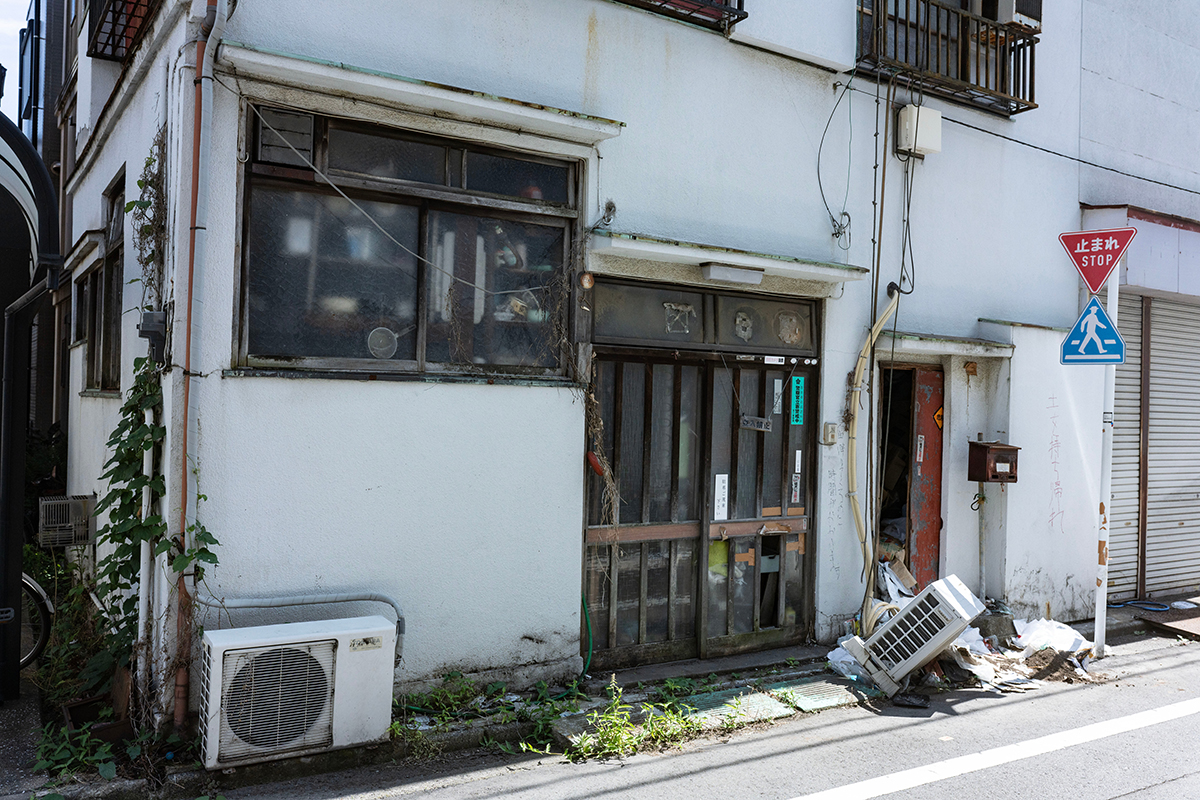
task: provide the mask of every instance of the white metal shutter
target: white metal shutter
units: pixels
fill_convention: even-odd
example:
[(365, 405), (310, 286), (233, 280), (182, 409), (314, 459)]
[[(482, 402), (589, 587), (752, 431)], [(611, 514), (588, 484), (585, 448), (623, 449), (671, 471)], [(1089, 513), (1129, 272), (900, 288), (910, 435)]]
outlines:
[(1146, 588), (1148, 596), (1167, 595), (1191, 590), (1200, 585), (1200, 397), (1200, 306), (1156, 299), (1152, 300), (1150, 331), (1151, 341), (1149, 463), (1146, 562)]
[(1142, 298), (1137, 295), (1122, 294), (1119, 298), (1117, 327), (1126, 345), (1126, 362), (1116, 367), (1115, 421), (1113, 445), (1111, 506), (1109, 520), (1109, 593), (1115, 599), (1127, 599), (1136, 595), (1139, 539), (1139, 483), (1141, 407)]

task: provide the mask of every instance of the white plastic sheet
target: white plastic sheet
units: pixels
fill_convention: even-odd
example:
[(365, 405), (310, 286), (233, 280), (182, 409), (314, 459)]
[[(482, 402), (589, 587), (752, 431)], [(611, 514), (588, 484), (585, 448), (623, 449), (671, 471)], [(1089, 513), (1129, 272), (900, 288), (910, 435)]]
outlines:
[(839, 646), (828, 654), (827, 658), (831, 667), (837, 672), (842, 675), (870, 687), (874, 687), (874, 682), (866, 671), (852, 655), (843, 647)]
[(1073, 653), (1092, 647), (1092, 643), (1071, 627), (1056, 621), (1039, 619), (1031, 621), (1015, 618), (1013, 622), (1018, 634), (1015, 643), (1025, 651), (1025, 658), (1039, 650), (1049, 647), (1059, 651)]

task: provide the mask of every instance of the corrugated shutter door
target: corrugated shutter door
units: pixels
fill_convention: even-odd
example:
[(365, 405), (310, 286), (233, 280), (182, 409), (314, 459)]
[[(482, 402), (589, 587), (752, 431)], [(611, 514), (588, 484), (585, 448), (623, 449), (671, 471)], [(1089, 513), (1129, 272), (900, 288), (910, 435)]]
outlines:
[(1151, 302), (1151, 342), (1149, 458), (1146, 564), (1146, 589), (1148, 595), (1168, 595), (1193, 589), (1200, 585), (1200, 402), (1200, 306), (1155, 299)]
[(1127, 599), (1136, 595), (1137, 581), (1139, 533), (1139, 465), (1140, 461), (1141, 393), (1142, 302), (1140, 296), (1123, 294), (1119, 298), (1118, 329), (1126, 345), (1126, 362), (1116, 367), (1115, 422), (1113, 443), (1112, 484), (1109, 541), (1109, 594), (1115, 599)]

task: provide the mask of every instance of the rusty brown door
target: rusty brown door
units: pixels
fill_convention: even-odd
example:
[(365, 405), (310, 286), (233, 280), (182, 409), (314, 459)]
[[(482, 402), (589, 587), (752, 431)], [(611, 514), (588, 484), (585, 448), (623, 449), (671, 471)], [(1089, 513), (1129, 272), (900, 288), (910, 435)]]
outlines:
[(944, 375), (940, 370), (917, 368), (913, 370), (913, 399), (911, 460), (909, 466), (910, 481), (909, 496), (910, 556), (911, 571), (921, 587), (939, 578), (940, 544), (942, 523), (941, 512), (942, 505), (941, 490), (942, 474)]

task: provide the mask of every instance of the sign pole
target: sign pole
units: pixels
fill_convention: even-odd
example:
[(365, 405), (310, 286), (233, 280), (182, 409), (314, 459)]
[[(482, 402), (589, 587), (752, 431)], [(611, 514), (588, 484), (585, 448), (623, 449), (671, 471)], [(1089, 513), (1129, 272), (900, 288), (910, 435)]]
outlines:
[[(1115, 364), (1110, 363), (1105, 365), (1102, 436), (1101, 474), (1099, 498), (1098, 561), (1095, 617), (1094, 622), (1094, 656), (1102, 659), (1105, 655), (1106, 618), (1108, 589), (1108, 545), (1111, 501), (1112, 464), (1115, 394)], [(1107, 311), (1115, 330), (1118, 320), (1119, 269), (1112, 269), (1107, 282)]]

